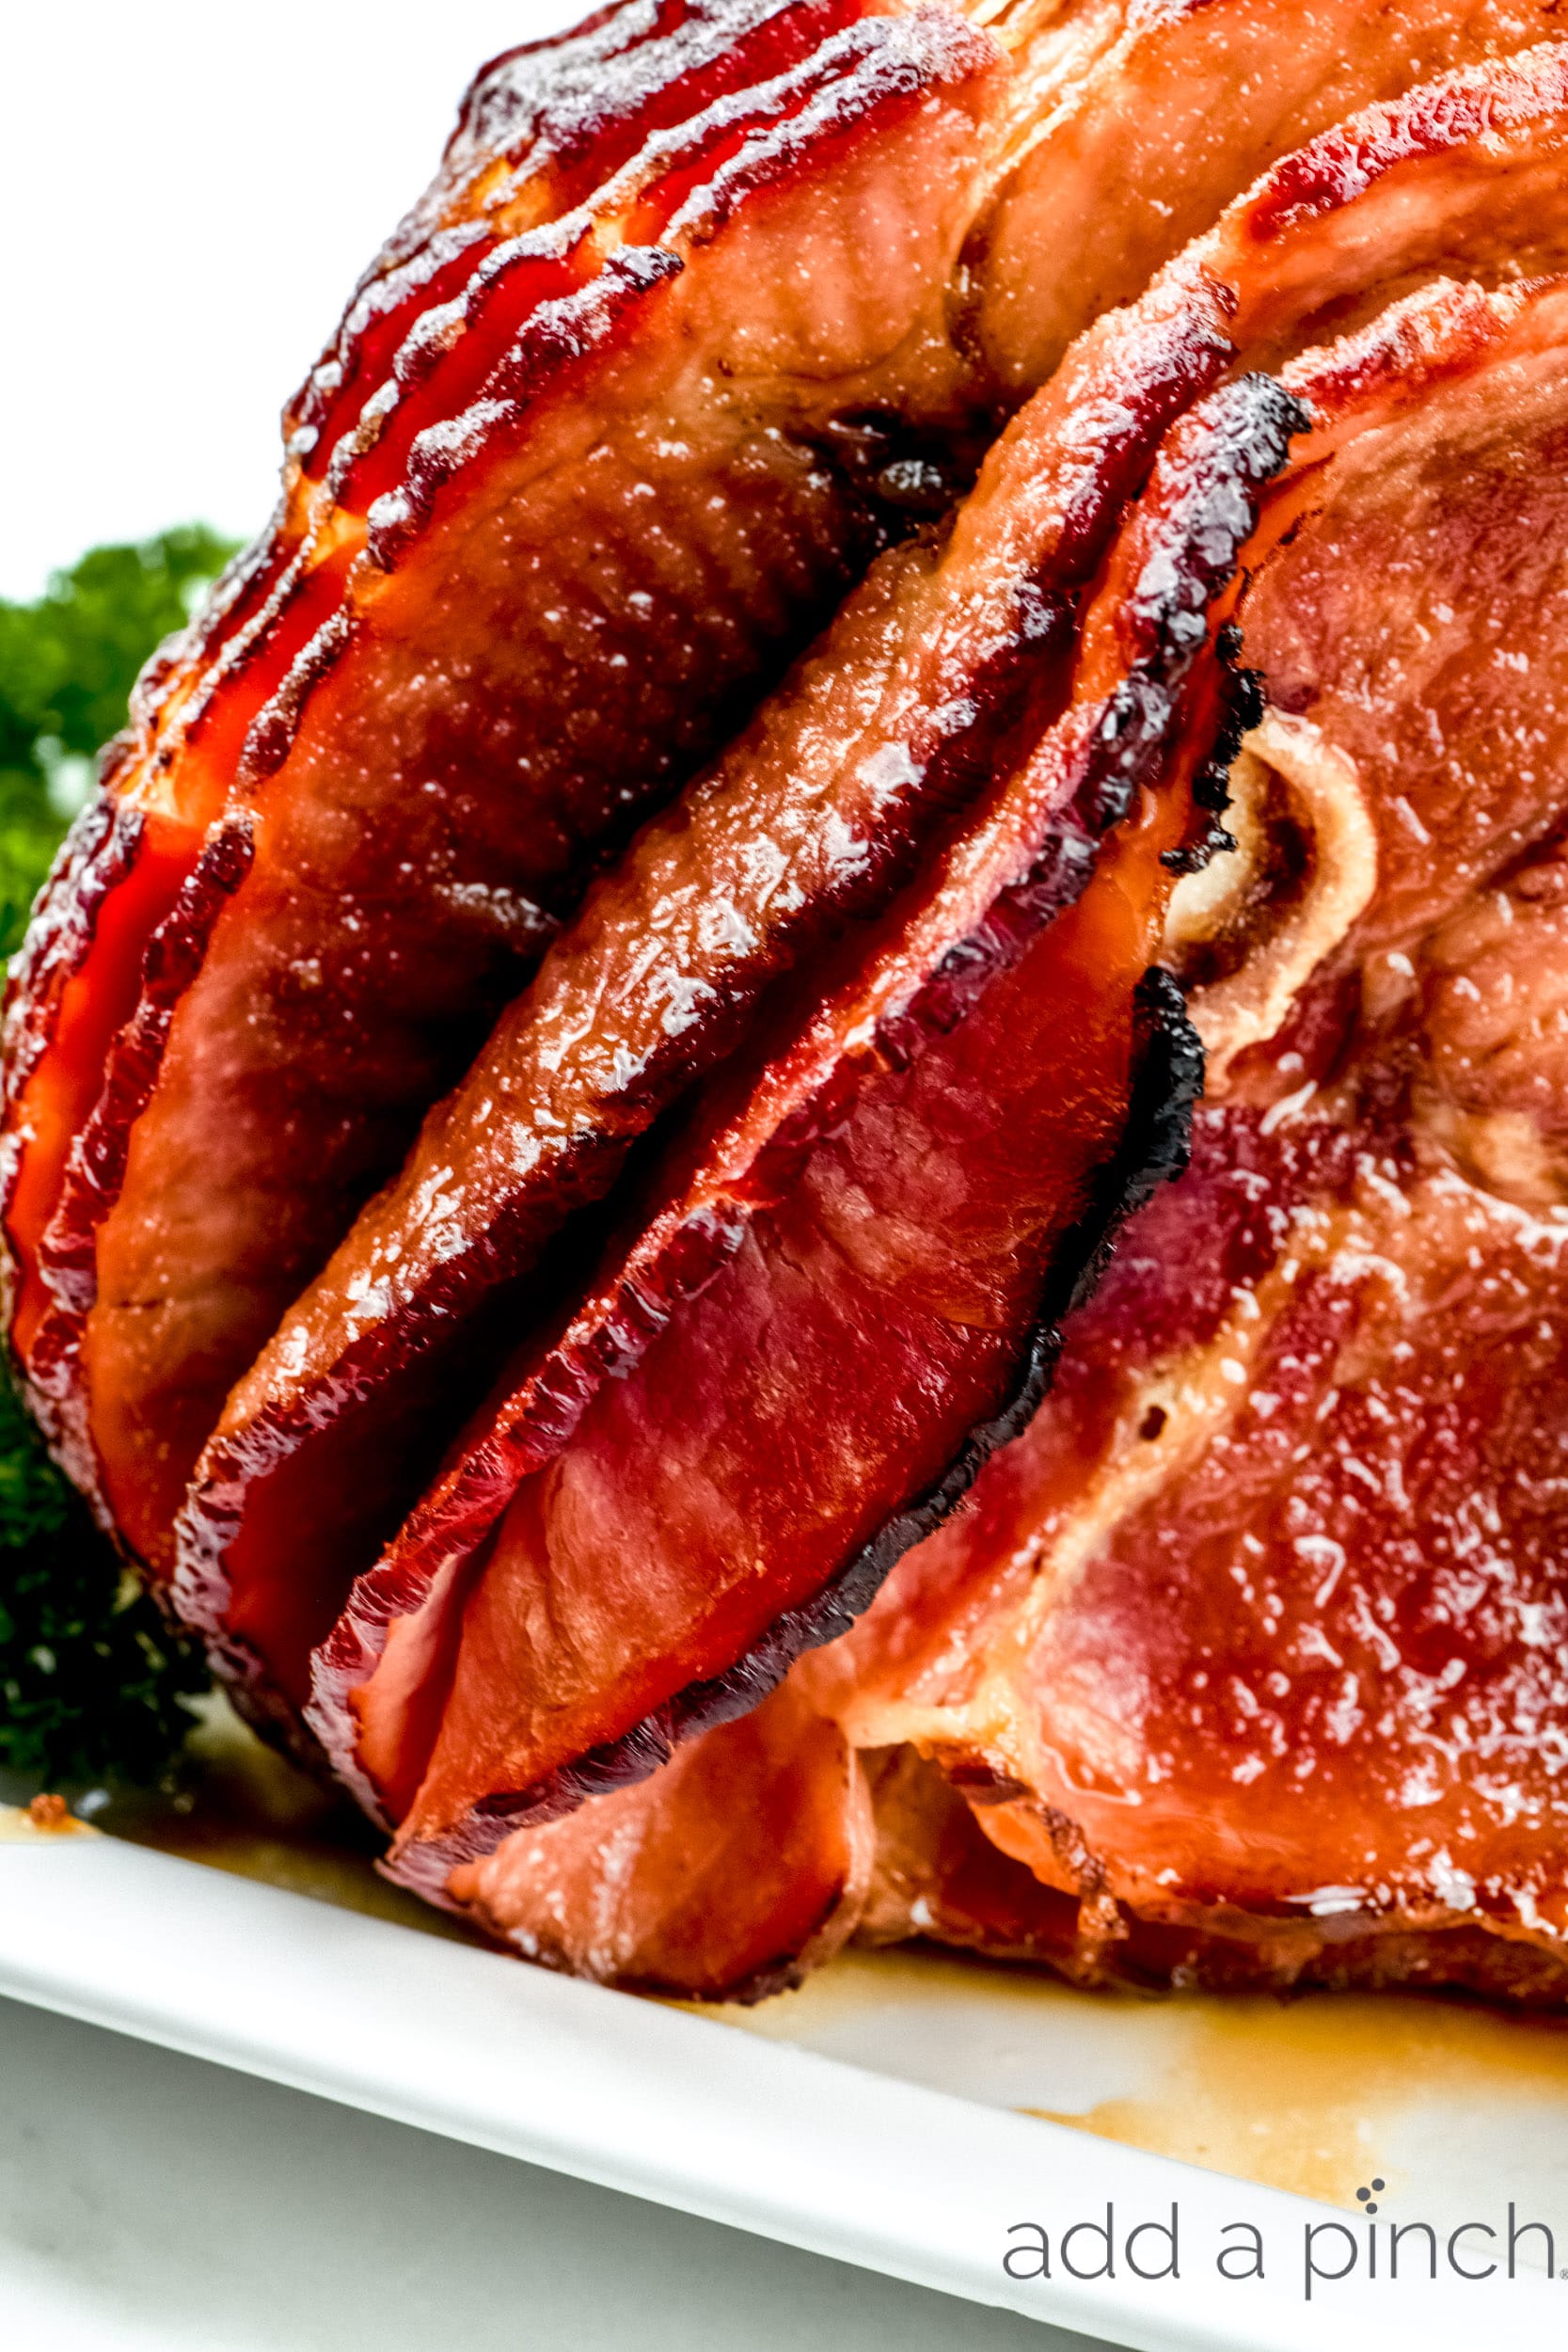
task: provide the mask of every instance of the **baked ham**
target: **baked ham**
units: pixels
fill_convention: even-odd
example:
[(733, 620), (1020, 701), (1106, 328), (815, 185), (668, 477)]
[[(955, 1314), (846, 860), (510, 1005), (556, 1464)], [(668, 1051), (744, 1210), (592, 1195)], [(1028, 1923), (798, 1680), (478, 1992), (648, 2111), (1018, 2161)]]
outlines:
[[(1280, 370), (1313, 421), (1265, 500), (1236, 620), (1268, 707), (1233, 771), (1238, 854), (1181, 885), (1166, 939), (1210, 1056), (1190, 1168), (1134, 1218), (1097, 1292), (1069, 1315), (1052, 1392), (945, 1525), (905, 1557), (856, 1629), (800, 1664), (750, 1724), (748, 1761), (769, 1753), (768, 1786), (722, 1885), (704, 1872), (705, 1902), (734, 1938), (709, 1931), (685, 1972), (641, 1853), (673, 1853), (724, 1770), (717, 1751), (453, 1870), (447, 1895), (523, 1949), (612, 1980), (732, 1996), (789, 1977), (789, 1906), (813, 1915), (796, 1973), (831, 1944), (923, 1934), (1101, 1982), (1453, 1984), (1523, 1999), (1560, 2000), (1568, 1899), (1559, 1756), (1568, 1719), (1562, 1667), (1561, 1293), (1568, 1177), (1558, 1065), (1568, 1023), (1561, 599), (1565, 594), (1568, 282), (1550, 277), (1563, 225), (1534, 207), (1556, 176), (1567, 93), (1556, 57), (1538, 55), (1366, 118), (1284, 166), (1166, 280), (1271, 246), (1299, 284), (1291, 240), (1315, 220), (1327, 251), (1371, 253), (1397, 298), (1381, 308), (1344, 286), (1343, 311), (1365, 322)], [(1434, 276), (1417, 292), (1384, 238), (1334, 230), (1348, 191), (1402, 221)], [(838, 1789), (841, 1830), (802, 1875), (784, 1820), (809, 1818)], [(1528, 262), (1499, 289), (1479, 282), (1525, 247), (1520, 199), (1530, 204)]]
[[(245, 1644), (262, 1679), (304, 1703), (310, 1648), (327, 1634), (393, 1505), (409, 1502), (409, 1456), (430, 1468), (428, 1422), (442, 1430), (439, 1394), (459, 1336), (472, 1338), (476, 1295), (536, 1259), (582, 1192), (604, 1188), (638, 1133), (734, 1039), (768, 982), (848, 917), (863, 920), (917, 859), (922, 840), (965, 807), (986, 776), (1024, 762), (1066, 707), (1072, 690), (1073, 604), (1148, 458), (1152, 426), (1178, 392), (1218, 373), (1224, 344), (1183, 318), (1149, 352), (1148, 405), (1109, 410), (1097, 443), (1062, 435), (1071, 405), (1043, 394), (1005, 435), (946, 542), (901, 551), (849, 606), (800, 673), (670, 818), (651, 828), (597, 892), (452, 1099), (429, 1122), (402, 1177), (373, 1207), (239, 1391), (205, 1456), (182, 1520), (182, 1608), (236, 1657)], [(300, 1380), (332, 1349), (333, 1387)]]
[[(198, 626), (144, 680), (133, 724), (50, 889), (10, 1004), (0, 1187), (14, 1278), (13, 1346), (55, 1447), (129, 1550), (166, 1581), (187, 1478), (234, 1385), (461, 1070), (556, 928), (648, 811), (677, 790), (823, 620), (880, 543), (948, 496), (982, 440), (1104, 303), (1129, 294), (1267, 159), (1369, 95), (1554, 28), (1551, 7), (1323, 7), (1305, 26), (1285, 0), (1146, 7), (868, 8), (862, 0), (663, 0), (605, 11), (579, 33), (510, 55), (479, 77), (438, 181), (359, 288), (339, 333), (291, 408), (283, 504)], [(274, 1454), (360, 1391), (358, 1364), (332, 1361), (333, 1330), (284, 1397), (259, 1400)], [(385, 1361), (418, 1343), (393, 1305)]]
[[(1061, 707), (1069, 613), (1175, 407), (1235, 360), (1220, 321), (1199, 301), (1158, 335), (1086, 357), (1025, 434), (1006, 443), (942, 547), (924, 541), (888, 554), (784, 691), (603, 882), (413, 1148), (398, 1178), (365, 1213), (231, 1394), (196, 1472), (180, 1530), (179, 1605), (212, 1637), (252, 1704), (296, 1715), (308, 1687), (307, 1657), (422, 1489), (507, 1330), (543, 1311), (534, 1274), (566, 1219), (613, 1184), (630, 1146), (743, 1035), (759, 993), (847, 918), (872, 916), (917, 861), (930, 830), (975, 793), (1008, 726), (1040, 724)], [(951, 318), (971, 406), (1004, 406), (1103, 298), (1142, 286), (1157, 250), (1170, 153), (1188, 155), (1191, 94), (1228, 72), (1259, 100), (1246, 62), (1274, 24), (1273, 12), (1226, 6), (1121, 24), (1116, 14), (998, 20), (1012, 71), (1000, 189), (969, 244)], [(1347, 73), (1372, 87), (1418, 57), (1503, 39), (1500, 20), (1434, 12), (1370, 29), (1318, 22), (1257, 120), (1241, 108), (1231, 144), (1188, 174), (1182, 218), (1199, 218), (1251, 173), (1267, 143), (1343, 101)], [(1088, 237), (1087, 190), (1143, 186), (1113, 265), (1100, 203), (1096, 274), (1067, 276), (1047, 260)], [(1003, 289), (1021, 258), (1056, 303), (1024, 311)], [(1129, 112), (1132, 84), (1161, 93), (1158, 104)]]
[[(833, 607), (886, 533), (875, 437), (866, 466), (834, 461), (832, 419), (880, 405), (950, 420), (958, 393), (942, 321), (946, 285), (971, 217), (998, 51), (949, 13), (878, 14), (808, 5), (744, 9), (652, 46), (649, 85), (634, 71), (602, 95), (581, 58), (558, 97), (551, 53), (522, 74), (544, 87), (515, 119), (487, 81), (412, 254), (372, 283), (301, 403), (278, 520), (221, 593), (217, 610), (141, 695), (136, 724), (52, 883), (12, 1002), (8, 1229), (18, 1267), (12, 1339), (67, 1459), (136, 1555), (167, 1577), (175, 1510), (226, 1392), (467, 1059), (593, 871), (689, 772)], [(138, 1003), (144, 953), (182, 979), (175, 1005)], [(500, 136), (483, 169), (471, 154), (487, 121)]]
[[(1217, 1343), (1189, 1276), (1248, 1184), (1277, 1187), (1275, 1255), (1317, 1299), (1278, 1219), (1318, 1221), (1374, 1161), (1386, 1187), (1322, 1268), (1431, 1235), (1431, 1265), (1502, 1265), (1504, 1243), (1448, 1232), (1404, 1165), (1530, 1152), (1514, 1103), (1418, 1112), (1407, 1053), (1351, 1001), (1360, 925), (1382, 919), (1407, 961), (1451, 917), (1455, 1005), (1481, 893), (1551, 829), (1550, 749), (1483, 753), (1485, 697), (1460, 658), (1373, 657), (1378, 549), (1432, 453), (1452, 592), (1409, 632), (1461, 649), (1486, 597), (1504, 679), (1539, 658), (1502, 554), (1522, 534), (1549, 560), (1548, 430), (1516, 385), (1549, 384), (1563, 237), (1563, 65), (1551, 8), (1206, 5), (873, 8), (838, 0), (623, 7), (485, 70), (433, 189), (380, 257), (290, 412), (283, 502), (194, 629), (159, 658), (46, 891), (8, 996), (1, 1156), (13, 1348), (56, 1453), (264, 1724), (331, 1764), (395, 1835), (393, 1873), (531, 1951), (615, 1979), (717, 1993), (780, 1981), (852, 1932), (937, 1931), (1086, 1971), (1240, 1918), (1251, 1966), (1324, 1941), (1261, 1882), (1227, 1890), (1212, 1841), (1178, 1865), (1112, 1851), (1054, 1711), (1123, 1661), (1095, 1575), (1150, 1330), (1198, 1377)], [(1479, 824), (1505, 768), (1531, 806), (1395, 880), (1389, 840), (1445, 838), (1392, 777), (1447, 735), (1478, 730), (1441, 787)], [(1196, 1059), (1161, 942), (1198, 1005), (1213, 1057), (1197, 1161), (1092, 1300), (1117, 1224), (1180, 1161)], [(1486, 415), (1538, 505), (1468, 533), (1467, 469)], [(1297, 575), (1341, 507), (1362, 532), (1358, 583)], [(1275, 1262), (1247, 1262), (1244, 1316), (1295, 1344)], [(1367, 1858), (1406, 1948), (1436, 1948), (1393, 1862)], [(1241, 854), (1203, 872), (1243, 725)], [(1189, 1624), (1126, 1598), (1165, 1556), (1151, 1534), (1117, 1588), (1140, 1639)], [(1326, 674), (1359, 646), (1369, 668), (1334, 730)], [(1172, 1297), (1163, 1325), (1127, 1279), (1152, 1248)], [(1082, 1388), (1126, 1379), (1098, 1433), (1069, 1421)], [(1165, 1423), (1133, 1450), (1156, 1527)], [(1457, 1807), (1441, 1866), (1477, 1887)], [(1291, 1161), (1307, 1084), (1325, 1139)], [(1150, 1715), (1151, 1780), (1186, 1789)], [(1059, 1539), (1073, 1574), (1017, 1581)], [(1333, 131), (1346, 108), (1460, 68)], [(1274, 167), (1141, 296), (1152, 270)], [(1225, 1819), (1198, 1772), (1190, 1822)], [(970, 1685), (1009, 1694), (981, 1726)], [(1497, 1482), (1518, 1447), (1500, 1406)]]

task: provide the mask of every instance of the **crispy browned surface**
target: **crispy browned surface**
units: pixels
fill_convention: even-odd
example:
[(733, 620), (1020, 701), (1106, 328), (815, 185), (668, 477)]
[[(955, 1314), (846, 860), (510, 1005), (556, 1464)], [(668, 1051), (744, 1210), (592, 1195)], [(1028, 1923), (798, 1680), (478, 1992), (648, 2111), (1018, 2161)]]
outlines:
[[(1223, 667), (1202, 657), (1259, 484), (1278, 466), (1299, 414), (1268, 380), (1243, 379), (1200, 406), (1164, 453), (1085, 620), (1069, 709), (1035, 739), (1016, 736), (982, 805), (869, 939), (846, 941), (839, 979), (813, 991), (701, 1113), (603, 1272), (548, 1345), (531, 1343), (321, 1653), (311, 1719), (336, 1760), (404, 1819), (395, 1867), (423, 1883), (526, 1819), (649, 1770), (678, 1738), (762, 1696), (799, 1648), (836, 1631), (998, 1440), (1037, 1392), (1042, 1342), (1030, 1329), (1070, 1292), (1149, 1152), (1167, 1152), (1161, 1046), (1136, 1038), (1134, 1011), (1172, 879), (1192, 833), (1190, 795), (1226, 722)], [(426, 1709), (451, 1672), (438, 1725)]]
[[(611, 1184), (628, 1146), (740, 1033), (759, 989), (849, 913), (873, 909), (919, 852), (920, 837), (975, 788), (992, 743), (1017, 725), (1038, 725), (1060, 695), (1065, 612), (1172, 408), (1238, 356), (1298, 343), (1317, 313), (1418, 278), (1440, 255), (1491, 268), (1531, 177), (1528, 130), (1474, 186), (1443, 165), (1456, 135), (1409, 111), (1391, 123), (1386, 147), (1325, 144), (1310, 181), (1259, 199), (1147, 313), (1143, 333), (1087, 340), (1034, 419), (1001, 442), (945, 548), (889, 555), (808, 663), (668, 819), (650, 830), (600, 888), (477, 1059), (464, 1086), (432, 1117), (395, 1184), (368, 1211), (233, 1396), (203, 1463), (184, 1520), (183, 1602), (199, 1623), (265, 1652), (275, 1640), (252, 1603), (286, 1559), (309, 1609), (290, 1615), (290, 1645), (321, 1638), (347, 1583), (416, 1496), (452, 1422), (464, 1369), (484, 1362), (483, 1319), (536, 1313), (525, 1279), (565, 1217)], [(1133, 48), (1097, 59), (1084, 86), (1107, 106)], [(1369, 253), (1344, 223), (1386, 205), (1390, 227)], [(1533, 250), (1554, 250), (1557, 215), (1550, 206), (1532, 224)], [(1402, 219), (1405, 177), (1430, 183), (1413, 223)], [(274, 1669), (298, 1700), (298, 1664)], [(1025, 213), (1014, 210), (1007, 238), (1024, 235)], [(1527, 75), (1517, 104), (1540, 107)]]

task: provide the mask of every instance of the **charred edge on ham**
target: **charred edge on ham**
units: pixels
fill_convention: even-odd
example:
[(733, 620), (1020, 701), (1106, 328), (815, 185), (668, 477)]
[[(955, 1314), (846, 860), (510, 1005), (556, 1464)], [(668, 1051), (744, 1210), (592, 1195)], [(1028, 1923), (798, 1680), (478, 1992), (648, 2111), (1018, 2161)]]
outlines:
[[(668, 1759), (675, 1744), (745, 1713), (771, 1692), (801, 1654), (837, 1639), (868, 1606), (902, 1555), (931, 1534), (964, 1499), (990, 1455), (1022, 1433), (1046, 1394), (1061, 1345), (1061, 1321), (1094, 1285), (1123, 1221), (1187, 1164), (1192, 1110), (1202, 1085), (1203, 1053), (1175, 978), (1157, 967), (1139, 984), (1138, 1011), (1144, 1041), (1123, 1148), (1101, 1174), (1090, 1209), (1059, 1248), (1039, 1317), (1022, 1353), (1013, 1396), (999, 1414), (972, 1431), (956, 1461), (932, 1487), (888, 1521), (824, 1590), (800, 1608), (785, 1613), (742, 1660), (721, 1676), (688, 1687), (631, 1732), (562, 1770), (545, 1802), (583, 1798), (624, 1787)], [(510, 1799), (482, 1801), (475, 1812), (510, 1820)], [(538, 1791), (530, 1791), (520, 1808), (531, 1814)]]
[(25, 1377), (29, 1402), (74, 1482), (99, 1510), (96, 1470), (79, 1401), (71, 1395), (83, 1327), (97, 1295), (97, 1232), (121, 1191), (133, 1123), (152, 1094), (179, 1002), (201, 967), (216, 918), (250, 869), (254, 847), (252, 819), (244, 812), (214, 826), (199, 858), (145, 950), (138, 1007), (111, 1046), (103, 1090), (91, 1115), (71, 1144), (59, 1198), (39, 1247), (39, 1267), (51, 1302), (35, 1337)]
[[(587, 173), (601, 183), (622, 167), (653, 132), (694, 116), (744, 81), (785, 70), (806, 49), (856, 14), (856, 6), (793, 0), (701, 0), (687, 8), (665, 2), (657, 8), (610, 7), (562, 34), (508, 51), (483, 67), (467, 92), (436, 181), (359, 281), (338, 332), (286, 412), (295, 452), (318, 476), (339, 430), (356, 411), (347, 398), (370, 390), (390, 325), (422, 297), (430, 281), (475, 244), (495, 241), (489, 214), (514, 201), (530, 180), (552, 180), (558, 204), (579, 199)], [(476, 216), (479, 188), (504, 163), (507, 179)]]
[[(865, 1608), (897, 1560), (949, 1515), (992, 1453), (1022, 1429), (1044, 1395), (1060, 1342), (1055, 1321), (1084, 1296), (1101, 1267), (1120, 1220), (1187, 1163), (1192, 1108), (1202, 1085), (1202, 1052), (1174, 977), (1156, 970), (1139, 987), (1136, 1016), (1145, 1034), (1122, 1148), (1104, 1170), (1089, 1210), (1059, 1249), (1011, 1405), (971, 1435), (956, 1462), (931, 1490), (900, 1512), (813, 1600), (787, 1613), (731, 1669), (676, 1693), (629, 1730), (521, 1791), (496, 1792), (476, 1802), (466, 1826), (399, 1859), (398, 1879), (436, 1895), (448, 1867), (494, 1848), (512, 1827), (561, 1816), (587, 1799), (641, 1780), (670, 1758), (676, 1742), (747, 1711), (775, 1688), (798, 1655), (837, 1638)], [(1212, 393), (1192, 415), (1197, 465), (1179, 476), (1144, 565), (1128, 589), (1126, 613), (1136, 663), (1111, 695), (1069, 823), (1057, 828), (1022, 891), (1048, 891), (1058, 913), (1080, 895), (1094, 873), (1094, 842), (1121, 823), (1169, 746), (1184, 685), (1209, 639), (1210, 608), (1230, 580), (1256, 521), (1259, 494), (1286, 463), (1291, 439), (1310, 423), (1305, 408), (1272, 376), (1252, 373)], [(1234, 635), (1217, 651), (1224, 692), (1209, 756), (1200, 773), (1209, 796), (1259, 707), (1257, 680), (1229, 667)]]
[[(812, 91), (825, 77), (847, 76), (831, 120), (821, 105), (774, 125), (770, 137), (722, 169), (706, 194), (709, 213), (688, 219), (694, 198), (668, 232), (700, 243), (755, 187), (785, 175), (803, 137), (857, 126), (879, 106), (918, 99), (931, 75), (969, 76), (995, 66), (1000, 55), (988, 38), (937, 10), (847, 23), (857, 11), (806, 7), (784, 53), (758, 61), (773, 78), (763, 84), (777, 108), (779, 67), (790, 90)], [(133, 700), (133, 734), (111, 748), (116, 775), (138, 759), (167, 767), (180, 741), (204, 718), (216, 691), (249, 670), (307, 582), (302, 557), (319, 534), (304, 527), (287, 493), (260, 542), (231, 565), (203, 614), (153, 661)], [(294, 647), (290, 678), (267, 696), (248, 755), (259, 778), (287, 755), (305, 705), (341, 652), (346, 625), (340, 607), (335, 629), (314, 628), (303, 652)], [(11, 1105), (49, 1040), (54, 1004), (36, 1005), (60, 960), (40, 955), (41, 937), (19, 967), (9, 999), (16, 1011), (7, 1060), (7, 1106)], [(681, 268), (680, 255), (659, 248), (614, 254), (598, 282), (578, 290), (579, 301), (617, 309)], [(437, 458), (421, 436), (400, 487), (403, 501), (425, 501), (458, 459), (449, 451)], [(735, 19), (720, 11), (727, 55), (734, 58), (745, 45), (736, 37), (767, 27), (775, 12), (763, 8)], [(535, 385), (513, 383), (504, 357), (497, 374), (500, 411), (515, 421)], [(356, 385), (361, 394), (396, 380), (404, 344), (421, 343), (418, 318), (384, 373), (379, 364)], [(648, 143), (653, 155), (674, 154), (688, 123), (664, 123)], [(157, 742), (161, 713), (179, 687), (189, 686), (168, 741)], [(372, 325), (374, 310), (361, 320), (356, 297), (338, 339)], [(721, 75), (732, 113), (739, 103), (729, 63)], [(335, 346), (324, 362), (329, 379), (341, 374), (346, 362)], [(581, 336), (569, 337), (555, 359), (581, 357)], [(582, 127), (591, 138), (603, 117), (592, 100)], [(62, 876), (49, 895), (53, 904), (70, 895), (71, 877)], [(430, 230), (426, 215), (411, 227), (416, 244)], [(359, 424), (341, 437), (345, 451), (358, 446)], [(529, 322), (547, 342), (549, 318)], [(80, 859), (71, 868), (78, 886), (87, 879)], [(599, 320), (588, 341), (599, 339), (612, 322)], [(483, 440), (492, 439), (499, 419), (488, 417)], [(562, 305), (548, 302), (542, 307), (553, 320)], [(20, 1153), (11, 1144), (6, 1171)]]
[(1160, 852), (1162, 865), (1180, 877), (1202, 871), (1215, 855), (1236, 850), (1236, 838), (1220, 820), (1230, 807), (1229, 774), (1245, 734), (1261, 721), (1264, 706), (1261, 673), (1241, 670), (1237, 665), (1243, 640), (1239, 627), (1227, 623), (1217, 635), (1217, 650), (1232, 674), (1234, 683), (1224, 727), (1212, 756), (1200, 768), (1192, 784), (1194, 803), (1210, 819), (1199, 837), (1192, 843)]

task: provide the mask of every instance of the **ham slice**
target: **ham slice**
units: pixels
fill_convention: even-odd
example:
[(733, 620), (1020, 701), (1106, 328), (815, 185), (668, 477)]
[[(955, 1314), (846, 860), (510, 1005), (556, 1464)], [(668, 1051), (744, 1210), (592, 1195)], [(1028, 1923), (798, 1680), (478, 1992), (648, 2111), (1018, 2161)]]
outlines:
[[(183, 1613), (300, 1706), (308, 1689), (308, 1651), (328, 1632), (353, 1581), (418, 1496), (453, 1419), (442, 1401), (483, 1359), (483, 1312), (518, 1315), (517, 1288), (574, 1209), (608, 1189), (638, 1136), (735, 1043), (767, 989), (856, 916), (865, 919), (918, 865), (923, 840), (951, 823), (997, 762), (1017, 757), (1063, 709), (1069, 685), (1074, 608), (1175, 399), (1218, 373), (1225, 349), (1209, 326), (1180, 316), (1148, 339), (1141, 373), (1116, 367), (1120, 401), (1094, 437), (1064, 437), (1072, 399), (1044, 394), (1003, 437), (947, 539), (890, 555), (796, 676), (672, 816), (649, 829), (596, 891), (451, 1100), (431, 1119), (399, 1179), (372, 1208), (239, 1389), (205, 1454), (183, 1516), (178, 1595)], [(273, 1587), (286, 1583), (292, 1630), (281, 1641)]]
[(837, 1951), (863, 1916), (878, 1845), (870, 1787), (857, 1754), (839, 1729), (786, 1684), (755, 1710), (688, 1744), (657, 1778), (597, 1799), (571, 1819), (515, 1833), (491, 1856), (453, 1871), (451, 1901), (475, 1922), (531, 1960), (606, 1982), (705, 1999), (756, 2000), (793, 1984)]

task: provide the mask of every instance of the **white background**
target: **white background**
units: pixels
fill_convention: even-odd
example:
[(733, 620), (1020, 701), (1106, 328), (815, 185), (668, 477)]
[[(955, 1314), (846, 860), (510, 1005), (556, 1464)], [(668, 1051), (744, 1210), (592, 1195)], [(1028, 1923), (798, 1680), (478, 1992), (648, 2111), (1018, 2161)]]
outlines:
[(0, 596), (28, 597), (87, 548), (198, 519), (248, 538), (269, 515), (280, 459), (279, 411), (335, 326), (357, 274), (433, 173), (470, 72), (490, 55), (578, 16), (570, 0), (6, 0), (0, 21)]

